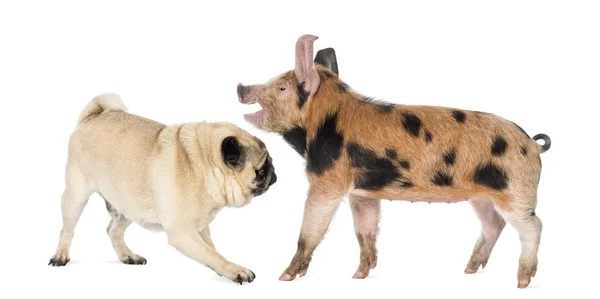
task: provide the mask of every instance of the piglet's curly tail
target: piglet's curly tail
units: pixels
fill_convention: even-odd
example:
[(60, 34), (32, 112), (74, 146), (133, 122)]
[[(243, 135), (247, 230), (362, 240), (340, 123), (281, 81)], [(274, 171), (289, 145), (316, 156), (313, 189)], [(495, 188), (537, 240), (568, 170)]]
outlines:
[(544, 140), (544, 144), (543, 145), (539, 145), (541, 148), (541, 153), (543, 153), (549, 150), (551, 145), (551, 140), (549, 136), (545, 134), (538, 134), (531, 138), (535, 141), (540, 140)]

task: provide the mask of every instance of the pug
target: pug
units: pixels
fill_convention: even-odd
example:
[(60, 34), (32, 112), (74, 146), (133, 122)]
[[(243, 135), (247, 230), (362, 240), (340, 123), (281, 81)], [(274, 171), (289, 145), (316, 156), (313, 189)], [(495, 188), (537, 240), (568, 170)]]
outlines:
[(122, 263), (136, 265), (146, 264), (146, 259), (130, 250), (124, 240), (124, 232), (132, 222), (150, 230), (163, 231), (167, 234), (169, 245), (175, 248), (182, 254), (212, 269), (218, 274), (238, 283), (251, 282), (257, 277), (252, 271), (229, 261), (217, 252), (210, 233), (209, 224), (223, 207), (241, 207), (251, 202), (253, 198), (264, 194), (277, 180), (272, 160), (264, 143), (259, 139), (231, 123), (221, 122), (210, 123), (206, 122), (190, 123), (169, 126), (129, 113), (117, 94), (105, 93), (95, 97), (81, 112), (77, 125), (69, 140), (62, 208), (63, 225), (56, 254), (50, 259), (49, 266), (65, 266), (70, 260), (69, 249), (76, 224), (91, 194), (96, 193), (103, 197), (111, 219), (107, 231), (117, 256)]

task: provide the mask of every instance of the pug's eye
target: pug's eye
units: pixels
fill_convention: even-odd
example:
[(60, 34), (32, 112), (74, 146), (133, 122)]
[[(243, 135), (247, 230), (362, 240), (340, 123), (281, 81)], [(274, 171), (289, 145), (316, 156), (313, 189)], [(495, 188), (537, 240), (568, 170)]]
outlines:
[(282, 86), (280, 87), (279, 88), (280, 91), (285, 91), (286, 89), (286, 88)]
[(257, 177), (262, 178), (266, 175), (266, 171), (265, 169), (261, 169), (257, 171), (256, 174)]

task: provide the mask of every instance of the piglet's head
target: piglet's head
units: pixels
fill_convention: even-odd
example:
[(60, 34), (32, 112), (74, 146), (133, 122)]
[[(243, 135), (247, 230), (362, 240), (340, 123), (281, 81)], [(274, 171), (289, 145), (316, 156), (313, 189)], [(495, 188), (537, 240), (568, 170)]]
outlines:
[(281, 133), (299, 124), (302, 116), (302, 110), (313, 98), (320, 86), (320, 77), (313, 59), (313, 44), (318, 37), (313, 35), (303, 35), (297, 40), (295, 50), (295, 69), (276, 76), (265, 84), (244, 86), (240, 82), (237, 87), (238, 99), (242, 104), (259, 104), (261, 109), (256, 112), (244, 115), (245, 120), (264, 131)]

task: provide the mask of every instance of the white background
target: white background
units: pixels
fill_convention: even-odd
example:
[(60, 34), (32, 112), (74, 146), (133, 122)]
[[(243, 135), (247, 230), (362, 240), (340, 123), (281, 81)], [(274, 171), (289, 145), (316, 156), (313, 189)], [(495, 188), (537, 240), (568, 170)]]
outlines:
[[(391, 4), (370, 0), (355, 4), (305, 0), (291, 2), (233, 1), (204, 2), (158, 1), (2, 1), (0, 5), (0, 86), (2, 139), (0, 169), (2, 175), (0, 297), (119, 298), (291, 298), (338, 296), (342, 298), (386, 297), (401, 298), (546, 298), (552, 294), (577, 298), (598, 298), (599, 259), (598, 232), (598, 132), (596, 104), (600, 98), (600, 12), (597, 1), (414, 1)], [(537, 275), (527, 289), (518, 291), (516, 278), (520, 246), (517, 234), (510, 225), (504, 230), (485, 270), (473, 275), (462, 274), (480, 231), (479, 223), (468, 203), (439, 204), (384, 201), (379, 241), (379, 263), (366, 280), (351, 280), (360, 258), (347, 201), (341, 205), (326, 237), (317, 250), (306, 277), (292, 282), (277, 281), (294, 254), (308, 185), (303, 170), (304, 161), (278, 136), (258, 131), (243, 121), (242, 114), (257, 109), (237, 103), (236, 83), (260, 83), (294, 67), (294, 42), (304, 33), (318, 35), (314, 50), (332, 46), (337, 52), (341, 78), (359, 92), (395, 103), (437, 105), (492, 112), (520, 124), (529, 134), (546, 133), (552, 138), (552, 148), (542, 156), (543, 167), (537, 212), (544, 224)], [(101, 199), (93, 195), (77, 226), (68, 267), (56, 268), (46, 266), (56, 247), (61, 226), (60, 205), (68, 140), (80, 111), (95, 95), (110, 91), (120, 94), (131, 112), (169, 124), (192, 121), (231, 121), (264, 139), (273, 157), (279, 180), (270, 191), (242, 209), (223, 209), (211, 226), (216, 247), (225, 257), (256, 272), (256, 281), (240, 287), (168, 247), (165, 234), (150, 232), (132, 224), (125, 237), (130, 247), (150, 261), (146, 266), (120, 265), (104, 231), (109, 219)]]

